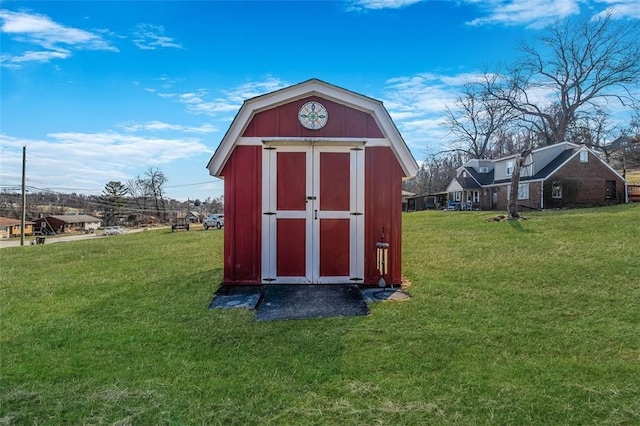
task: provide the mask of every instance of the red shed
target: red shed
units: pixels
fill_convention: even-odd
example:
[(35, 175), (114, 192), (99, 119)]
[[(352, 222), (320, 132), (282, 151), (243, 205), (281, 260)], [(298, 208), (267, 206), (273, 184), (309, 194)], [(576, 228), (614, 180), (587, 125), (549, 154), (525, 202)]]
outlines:
[(381, 240), (384, 227), (384, 241), (389, 244), (385, 278), (388, 284), (401, 284), (402, 180), (415, 175), (418, 166), (382, 102), (312, 78), (302, 83), (247, 100), (243, 104), (207, 166), (211, 175), (223, 178), (225, 199), (224, 270), (223, 284), (291, 284), (353, 283), (376, 286), (380, 278), (376, 243)]

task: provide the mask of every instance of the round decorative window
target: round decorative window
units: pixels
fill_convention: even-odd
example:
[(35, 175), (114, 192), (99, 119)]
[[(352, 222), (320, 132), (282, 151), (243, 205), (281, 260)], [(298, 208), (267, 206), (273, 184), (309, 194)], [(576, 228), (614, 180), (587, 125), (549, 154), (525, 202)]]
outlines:
[(326, 125), (328, 118), (328, 114), (326, 108), (320, 102), (312, 101), (304, 104), (299, 111), (298, 118), (301, 125), (308, 129), (315, 130), (322, 128)]

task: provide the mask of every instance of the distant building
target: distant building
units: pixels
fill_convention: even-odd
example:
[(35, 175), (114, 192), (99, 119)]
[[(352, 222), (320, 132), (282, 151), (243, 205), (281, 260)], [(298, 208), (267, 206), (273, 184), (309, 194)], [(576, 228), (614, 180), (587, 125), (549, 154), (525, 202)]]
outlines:
[[(566, 142), (534, 149), (527, 157), (521, 172), (518, 195), (518, 205), (534, 209), (598, 205), (622, 203), (626, 201), (625, 184), (624, 178), (604, 161), (593, 151), (585, 146)], [(447, 187), (449, 208), (453, 210), (506, 210), (511, 184), (511, 178), (517, 156), (513, 155), (494, 160), (471, 159), (457, 170), (457, 175)]]
[[(21, 235), (21, 219), (16, 219), (4, 217), (0, 217), (0, 238), (6, 238), (17, 237)], [(33, 235), (33, 228), (34, 222), (26, 221), (25, 224), (25, 235)]]
[(35, 232), (43, 234), (77, 232), (89, 232), (97, 230), (102, 225), (102, 220), (92, 216), (86, 215), (51, 215), (35, 220)]

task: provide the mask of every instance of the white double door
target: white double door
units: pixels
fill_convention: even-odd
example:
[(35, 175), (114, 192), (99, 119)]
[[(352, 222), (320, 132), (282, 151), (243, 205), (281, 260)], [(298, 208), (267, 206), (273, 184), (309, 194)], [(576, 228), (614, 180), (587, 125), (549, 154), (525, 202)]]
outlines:
[(361, 146), (299, 145), (276, 145), (265, 146), (263, 153), (263, 170), (262, 275), (263, 283), (309, 284), (314, 283), (362, 283), (364, 271), (364, 151)]

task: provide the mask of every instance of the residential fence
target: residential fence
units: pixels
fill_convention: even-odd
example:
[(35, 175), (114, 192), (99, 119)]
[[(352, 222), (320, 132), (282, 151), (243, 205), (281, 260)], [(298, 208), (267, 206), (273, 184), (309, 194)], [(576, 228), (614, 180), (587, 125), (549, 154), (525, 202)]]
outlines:
[(629, 185), (628, 183), (627, 187), (628, 201), (631, 202), (640, 202), (640, 185)]

